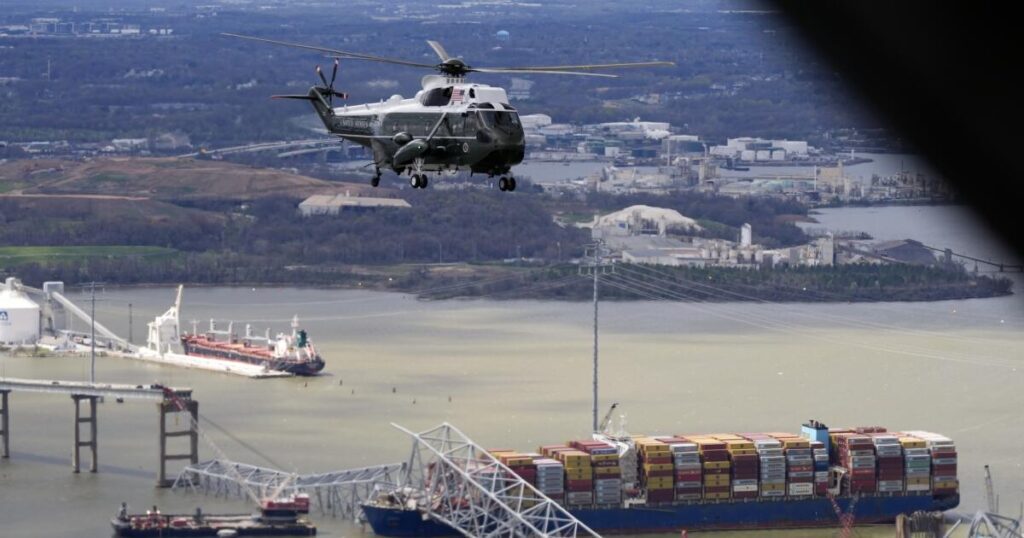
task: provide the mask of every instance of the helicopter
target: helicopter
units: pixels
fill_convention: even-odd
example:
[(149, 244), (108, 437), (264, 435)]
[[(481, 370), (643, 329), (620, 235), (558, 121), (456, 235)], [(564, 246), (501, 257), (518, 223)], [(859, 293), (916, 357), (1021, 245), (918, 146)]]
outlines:
[[(225, 32), (224, 36), (321, 52), (335, 59), (329, 81), (318, 64), (315, 71), (323, 85), (313, 85), (305, 95), (274, 95), (276, 99), (293, 99), (309, 101), (329, 133), (369, 148), (372, 152), (375, 172), (370, 185), (378, 187), (382, 168), (389, 169), (400, 175), (408, 173), (411, 187), (422, 189), (429, 185), (428, 173), (469, 169), (471, 174), (485, 174), (491, 178), (498, 176), (497, 187), (502, 191), (515, 191), (516, 181), (510, 170), (522, 162), (525, 154), (525, 137), (517, 110), (511, 105), (504, 88), (466, 81), (468, 73), (526, 74), (550, 74), (616, 78), (613, 74), (591, 72), (606, 69), (664, 66), (675, 66), (673, 62), (661, 61), (530, 67), (472, 67), (459, 58), (450, 56), (439, 42), (431, 40), (426, 42), (441, 60), (436, 64), (417, 62)], [(412, 99), (396, 95), (377, 103), (335, 106), (334, 98), (347, 99), (349, 95), (335, 89), (340, 59), (352, 59), (431, 69), (439, 73), (423, 76), (420, 89)]]

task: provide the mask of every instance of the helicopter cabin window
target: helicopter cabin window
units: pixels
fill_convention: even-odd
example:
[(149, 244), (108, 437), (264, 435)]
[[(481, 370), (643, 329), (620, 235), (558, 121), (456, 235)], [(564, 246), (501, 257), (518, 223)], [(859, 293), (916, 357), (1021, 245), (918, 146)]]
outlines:
[(425, 106), (444, 106), (449, 104), (453, 91), (453, 87), (444, 87), (434, 88), (426, 91), (421, 98), (421, 104)]
[(458, 114), (448, 114), (442, 127), (442, 132), (449, 136), (461, 136), (464, 130), (464, 126), (465, 118)]
[(464, 121), (462, 128), (462, 132), (463, 136), (475, 136), (479, 128), (478, 125), (477, 118), (475, 114), (467, 114), (462, 118)]

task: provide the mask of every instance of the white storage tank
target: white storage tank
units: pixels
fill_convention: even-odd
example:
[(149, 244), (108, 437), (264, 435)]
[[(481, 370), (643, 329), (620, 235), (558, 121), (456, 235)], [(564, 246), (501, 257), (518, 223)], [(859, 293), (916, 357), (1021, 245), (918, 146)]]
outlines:
[(23, 344), (34, 343), (39, 339), (40, 309), (39, 305), (32, 300), (15, 286), (16, 279), (12, 277), (7, 279), (4, 285), (0, 290), (0, 343), (13, 344)]

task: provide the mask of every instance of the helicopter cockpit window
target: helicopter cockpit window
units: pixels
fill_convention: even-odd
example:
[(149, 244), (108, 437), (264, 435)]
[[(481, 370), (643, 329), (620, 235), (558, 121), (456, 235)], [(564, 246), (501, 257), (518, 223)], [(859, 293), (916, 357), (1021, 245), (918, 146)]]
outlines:
[(425, 106), (443, 106), (448, 105), (451, 99), (453, 88), (451, 87), (439, 87), (426, 91), (421, 98), (421, 103)]
[(479, 113), (481, 120), (486, 126), (500, 129), (509, 133), (513, 127), (519, 126), (519, 121), (517, 113), (513, 112), (497, 111), (480, 111)]

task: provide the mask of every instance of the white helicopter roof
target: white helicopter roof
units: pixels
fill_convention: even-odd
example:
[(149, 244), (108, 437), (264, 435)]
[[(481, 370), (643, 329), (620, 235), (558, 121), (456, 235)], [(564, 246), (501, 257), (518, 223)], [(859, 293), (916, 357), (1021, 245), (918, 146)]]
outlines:
[[(514, 111), (503, 88), (468, 82), (460, 78), (453, 78), (436, 75), (428, 75), (422, 78), (422, 89), (412, 98), (403, 98), (397, 94), (381, 102), (346, 106), (335, 108), (335, 113), (339, 115), (354, 115), (383, 112), (462, 112), (484, 103), (490, 104), (496, 110)], [(445, 95), (450, 88), (450, 96)], [(430, 104), (442, 102), (445, 104)]]

